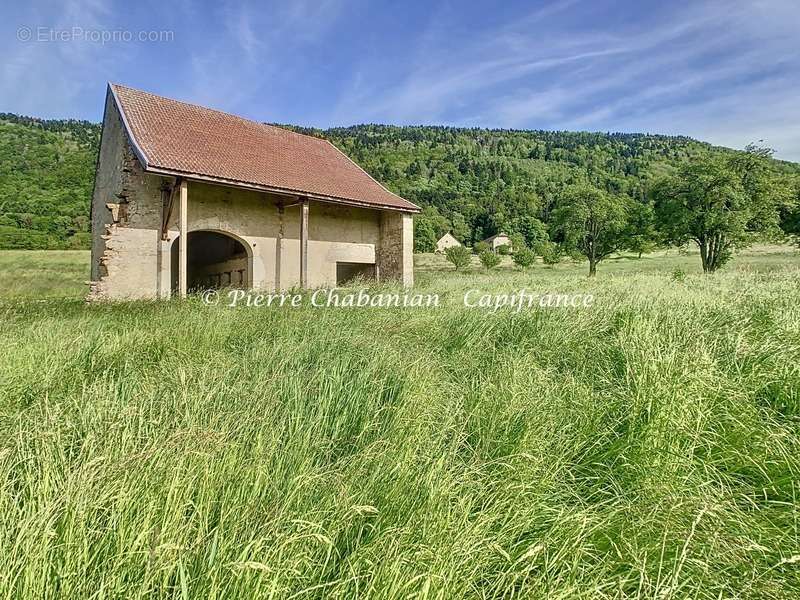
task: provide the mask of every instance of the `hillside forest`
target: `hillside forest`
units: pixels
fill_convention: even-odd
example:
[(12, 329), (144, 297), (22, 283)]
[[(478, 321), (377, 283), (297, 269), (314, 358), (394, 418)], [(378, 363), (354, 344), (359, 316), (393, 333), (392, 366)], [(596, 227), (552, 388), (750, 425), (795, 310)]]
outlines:
[[(717, 147), (686, 137), (646, 134), (474, 129), (434, 126), (361, 125), (323, 130), (293, 127), (296, 131), (329, 139), (391, 190), (424, 208), (415, 218), (415, 251), (432, 252), (439, 237), (448, 231), (469, 247), (501, 231), (534, 251), (557, 248), (559, 254), (579, 255), (598, 262), (612, 251), (629, 250), (641, 253), (663, 245), (695, 242), (707, 256), (709, 272), (724, 264), (735, 249), (762, 238), (775, 239), (800, 233), (800, 165), (772, 159), (770, 150), (754, 145), (740, 151)], [(91, 193), (101, 125), (79, 120), (44, 120), (0, 112), (0, 249), (84, 249), (89, 247)]]

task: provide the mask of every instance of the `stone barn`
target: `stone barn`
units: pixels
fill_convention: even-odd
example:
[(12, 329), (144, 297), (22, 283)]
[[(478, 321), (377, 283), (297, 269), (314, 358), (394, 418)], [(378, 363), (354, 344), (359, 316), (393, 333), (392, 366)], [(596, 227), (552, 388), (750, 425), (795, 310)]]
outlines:
[(191, 290), (230, 286), (270, 290), (316, 287), (334, 287), (358, 276), (380, 280), (396, 280), (409, 287), (413, 284), (413, 215), (419, 207), (386, 189), (328, 141), (110, 83), (107, 93), (92, 205), (92, 232), (91, 299), (165, 298)]

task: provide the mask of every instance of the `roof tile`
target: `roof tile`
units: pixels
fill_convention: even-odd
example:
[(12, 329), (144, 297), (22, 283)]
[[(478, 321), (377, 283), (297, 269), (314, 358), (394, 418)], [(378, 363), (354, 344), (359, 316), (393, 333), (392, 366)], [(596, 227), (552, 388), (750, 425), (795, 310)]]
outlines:
[(210, 109), (165, 98), (116, 84), (110, 85), (134, 142), (145, 156), (147, 170), (162, 170), (210, 178), (233, 184), (278, 189), (300, 194), (307, 194), (347, 203), (409, 211), (420, 210), (417, 206), (386, 189), (328, 141)]

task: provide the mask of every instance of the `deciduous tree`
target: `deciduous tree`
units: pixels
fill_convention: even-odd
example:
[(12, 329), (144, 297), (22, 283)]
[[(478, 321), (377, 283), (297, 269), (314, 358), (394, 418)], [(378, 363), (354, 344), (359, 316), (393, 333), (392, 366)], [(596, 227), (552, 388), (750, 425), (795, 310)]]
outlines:
[(512, 257), (514, 263), (521, 268), (525, 269), (533, 265), (535, 261), (535, 253), (531, 250), (527, 248), (523, 248), (514, 253)]
[(554, 232), (562, 239), (565, 247), (576, 251), (589, 260), (589, 276), (595, 276), (597, 264), (613, 253), (623, 249), (628, 241), (628, 231), (627, 227), (630, 209), (630, 200), (625, 197), (614, 195), (586, 184), (575, 184), (568, 188), (558, 201), (552, 215)]
[(485, 250), (479, 254), (479, 258), (484, 267), (488, 269), (492, 269), (499, 265), (502, 259), (499, 255), (495, 253), (490, 250)]
[(642, 202), (632, 202), (630, 216), (628, 226), (628, 249), (633, 252), (637, 253), (639, 259), (643, 254), (651, 252), (659, 246), (660, 235), (656, 227), (654, 209), (652, 202), (646, 201)]
[(736, 249), (748, 246), (761, 236), (778, 231), (781, 207), (789, 202), (789, 189), (767, 168), (766, 159), (772, 154), (771, 150), (750, 145), (745, 150), (728, 156), (709, 155), (682, 165), (675, 175), (666, 177), (659, 181), (653, 190), (658, 220), (670, 244), (681, 244), (692, 241), (698, 245), (703, 272), (713, 273), (729, 260)]
[(783, 208), (781, 216), (781, 227), (785, 235), (789, 236), (799, 247), (800, 245), (800, 177), (794, 183), (794, 190), (789, 204)]

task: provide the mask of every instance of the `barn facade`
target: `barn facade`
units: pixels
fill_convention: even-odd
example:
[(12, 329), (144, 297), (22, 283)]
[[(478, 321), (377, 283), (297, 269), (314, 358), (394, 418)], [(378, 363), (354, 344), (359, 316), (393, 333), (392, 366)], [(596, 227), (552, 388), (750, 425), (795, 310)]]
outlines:
[(330, 143), (324, 140), (113, 84), (108, 87), (92, 205), (92, 262), (90, 299), (167, 298), (197, 289), (240, 287), (268, 290), (333, 287), (359, 276), (369, 279), (400, 281), (405, 286), (413, 285), (413, 215), (419, 208), (387, 190)]

